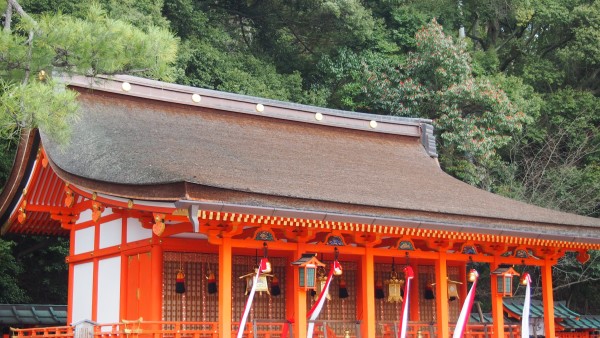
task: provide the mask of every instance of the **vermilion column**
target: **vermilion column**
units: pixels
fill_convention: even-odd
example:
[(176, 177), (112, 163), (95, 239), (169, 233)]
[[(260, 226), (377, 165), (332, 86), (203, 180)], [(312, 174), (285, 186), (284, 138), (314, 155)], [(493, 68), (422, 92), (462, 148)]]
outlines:
[(542, 288), (544, 311), (544, 323), (545, 337), (555, 337), (555, 320), (553, 295), (552, 272), (552, 266), (553, 261), (546, 259), (543, 267), (542, 268)]
[(410, 264), (413, 269), (414, 269), (415, 277), (412, 279), (409, 292), (410, 293), (409, 298), (409, 320), (414, 321), (420, 321), (420, 298), (419, 291), (421, 287), (419, 281), (419, 273), (418, 268), (415, 264)]
[[(307, 298), (305, 289), (299, 287), (299, 270), (296, 266), (293, 270), (293, 277), (291, 281), (292, 287), (293, 285), (294, 295), (295, 312), (294, 315), (294, 337), (306, 337), (307, 333)], [(305, 251), (305, 243), (298, 243), (297, 248), (296, 255), (294, 260), (298, 259)]]
[(445, 249), (440, 249), (439, 258), (436, 262), (435, 266), (436, 270), (436, 308), (437, 330), (437, 338), (449, 338), (449, 331), (448, 327), (449, 323), (448, 302), (448, 284), (447, 279), (448, 275), (447, 270), (447, 258)]
[[(492, 307), (493, 329), (493, 337), (499, 338), (504, 336), (504, 328), (503, 305), (503, 296), (498, 293), (497, 275), (491, 275), (491, 293)], [(498, 268), (499, 264), (496, 260), (495, 262), (491, 264), (490, 271), (494, 271)]]
[(219, 302), (219, 338), (231, 338), (232, 334), (232, 300), (231, 296), (232, 288), (232, 249), (231, 238), (224, 236), (221, 244), (219, 247), (219, 286), (218, 290)]
[(151, 249), (151, 293), (154, 297), (151, 297), (152, 303), (152, 307), (151, 312), (152, 318), (148, 320), (158, 321), (162, 320), (162, 297), (158, 296), (162, 294), (163, 258), (163, 251), (160, 245), (154, 244)]
[(374, 278), (374, 256), (372, 247), (367, 246), (365, 249), (365, 254), (362, 258), (361, 267), (361, 288), (360, 292), (361, 298), (361, 308), (358, 312), (363, 314), (361, 326), (361, 337), (375, 337), (376, 331), (375, 302), (375, 296), (374, 287), (375, 283)]

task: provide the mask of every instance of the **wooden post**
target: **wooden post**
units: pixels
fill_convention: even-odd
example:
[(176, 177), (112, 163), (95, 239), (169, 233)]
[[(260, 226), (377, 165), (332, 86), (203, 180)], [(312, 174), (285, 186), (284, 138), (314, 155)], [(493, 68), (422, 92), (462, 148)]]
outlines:
[[(293, 297), (295, 306), (294, 323), (294, 337), (306, 337), (307, 333), (307, 293), (304, 288), (300, 288), (299, 283), (299, 270), (297, 267), (293, 269), (293, 277), (291, 281), (294, 292), (294, 297)], [(299, 242), (297, 246), (296, 259), (302, 256), (303, 253), (305, 253), (305, 243)]]
[[(151, 249), (151, 294), (155, 296), (151, 298), (151, 318), (144, 318), (144, 320), (160, 321), (162, 318), (162, 297), (155, 297), (162, 294), (162, 287), (163, 279), (162, 281), (163, 271), (163, 252), (161, 244), (154, 244)], [(152, 239), (154, 240), (158, 242), (158, 239)]]
[[(504, 338), (504, 328), (503, 305), (503, 296), (498, 293), (497, 275), (491, 275), (491, 293), (492, 307), (493, 329), (493, 337), (500, 338)], [(493, 271), (497, 269), (499, 264), (496, 258), (491, 265), (490, 271)]]
[[(294, 270), (298, 268), (290, 264), (286, 268), (286, 275), (285, 281), (286, 285), (285, 288), (286, 310), (286, 314), (285, 319), (293, 322), (293, 327), (295, 327), (295, 304), (293, 301), (297, 290), (294, 286), (295, 280)], [(289, 255), (289, 262), (295, 261), (299, 257), (295, 257), (296, 254), (295, 251)], [(289, 331), (294, 331), (291, 327)], [(289, 332), (290, 336), (294, 332)], [(281, 338), (290, 338), (286, 336)]]
[(375, 283), (374, 260), (373, 248), (368, 245), (365, 249), (365, 255), (362, 256), (361, 266), (360, 289), (360, 295), (361, 299), (357, 303), (361, 304), (361, 308), (358, 308), (358, 313), (362, 313), (361, 332), (361, 337), (375, 337), (376, 331), (375, 300), (375, 296), (374, 287)]
[(420, 321), (420, 300), (421, 302), (419, 291), (421, 287), (419, 281), (419, 273), (418, 269), (416, 265), (411, 264), (412, 269), (413, 268), (415, 275), (411, 282), (410, 296), (409, 301), (409, 320), (414, 321)]
[(542, 291), (544, 311), (544, 323), (545, 337), (550, 338), (555, 337), (555, 321), (554, 304), (553, 295), (552, 272), (552, 268), (554, 261), (550, 259), (546, 259), (544, 264), (542, 268)]
[(219, 247), (219, 286), (218, 290), (219, 306), (219, 337), (224, 338), (232, 338), (232, 301), (231, 297), (232, 287), (232, 250), (231, 237), (223, 236), (221, 245)]
[(448, 283), (447, 279), (448, 275), (447, 270), (447, 257), (445, 249), (441, 247), (439, 254), (439, 258), (436, 262), (435, 266), (436, 270), (436, 307), (437, 329), (437, 338), (449, 338), (449, 318), (448, 295)]

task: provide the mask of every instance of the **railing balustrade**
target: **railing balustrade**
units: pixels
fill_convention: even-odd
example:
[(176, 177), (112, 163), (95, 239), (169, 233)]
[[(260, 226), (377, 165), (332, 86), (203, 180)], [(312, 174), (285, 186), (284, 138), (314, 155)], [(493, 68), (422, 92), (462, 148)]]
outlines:
[[(31, 337), (40, 338), (218, 338), (218, 322), (151, 321), (135, 320), (118, 323), (100, 324), (93, 326), (92, 337), (76, 337), (74, 326), (19, 329), (12, 329), (12, 337), (17, 338), (27, 338)], [(244, 338), (293, 338), (293, 324), (283, 320), (255, 319), (246, 324)], [(361, 321), (325, 320), (315, 320), (314, 338), (361, 338)], [(436, 338), (437, 323), (426, 322), (410, 322), (407, 329), (407, 338)], [(493, 338), (493, 324), (469, 324), (465, 329), (464, 338)], [(394, 338), (399, 337), (398, 321), (377, 321), (376, 338)], [(520, 324), (511, 324), (504, 327), (505, 338), (520, 338)], [(232, 337), (237, 335), (237, 323), (232, 325)], [(450, 334), (454, 329), (454, 325), (450, 325)], [(287, 331), (283, 328), (287, 327)]]

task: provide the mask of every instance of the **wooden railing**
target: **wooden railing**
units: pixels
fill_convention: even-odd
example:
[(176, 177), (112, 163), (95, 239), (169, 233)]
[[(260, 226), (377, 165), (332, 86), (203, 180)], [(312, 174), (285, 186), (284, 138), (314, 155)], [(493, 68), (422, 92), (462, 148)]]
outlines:
[[(429, 322), (410, 322), (408, 325), (406, 335), (407, 338), (433, 338), (437, 337), (437, 324)], [(463, 337), (472, 338), (491, 338), (493, 334), (493, 328), (491, 324), (468, 324), (465, 329)], [(399, 322), (385, 321), (377, 321), (377, 337), (386, 338), (394, 338), (399, 337)], [(516, 325), (504, 325), (504, 334), (505, 338), (516, 338), (520, 337), (520, 324)], [(452, 334), (455, 326), (453, 325), (449, 325), (450, 334)]]
[[(218, 338), (218, 322), (176, 322), (135, 320), (118, 323), (74, 327), (70, 326), (21, 329), (12, 329), (12, 337), (17, 338), (26, 338), (30, 337), (41, 338)], [(244, 332), (244, 338), (291, 338), (293, 329), (289, 323), (278, 320), (257, 320), (247, 323)], [(319, 320), (315, 322), (315, 332), (314, 337), (323, 338), (342, 338), (347, 335), (353, 338), (360, 338), (360, 322), (354, 321)], [(410, 322), (407, 329), (407, 338), (436, 338), (437, 326), (433, 323)], [(471, 324), (466, 327), (464, 337), (471, 338), (491, 338), (493, 334), (493, 326), (489, 324)], [(398, 338), (398, 322), (391, 322), (377, 321), (377, 338)], [(505, 338), (520, 338), (520, 325), (505, 325)], [(236, 336), (238, 329), (237, 324), (231, 324), (232, 336)], [(283, 333), (286, 325), (288, 335), (284, 337)], [(450, 326), (451, 333), (455, 327)]]
[[(131, 321), (125, 320), (120, 323), (116, 323), (92, 325), (86, 325), (43, 328), (17, 329), (12, 329), (12, 337), (17, 338), (25, 338), (29, 337), (42, 338), (218, 338), (218, 322), (189, 322), (149, 321), (137, 320)], [(279, 320), (260, 320), (256, 319), (246, 324), (244, 331), (244, 337), (253, 338), (283, 338), (284, 326), (288, 326), (288, 332), (293, 332), (289, 323)], [(238, 325), (232, 323), (232, 336), (237, 336)]]

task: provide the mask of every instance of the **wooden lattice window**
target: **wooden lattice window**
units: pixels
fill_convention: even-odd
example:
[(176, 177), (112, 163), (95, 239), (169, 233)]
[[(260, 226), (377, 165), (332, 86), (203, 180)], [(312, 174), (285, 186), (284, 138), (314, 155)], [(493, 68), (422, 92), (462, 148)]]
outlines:
[[(207, 322), (214, 322), (218, 321), (218, 293), (209, 294), (207, 289), (208, 285), (207, 275), (210, 269), (214, 273), (218, 283), (218, 258), (216, 254), (164, 252), (163, 275), (163, 290), (162, 294), (163, 298), (163, 321), (184, 321)], [(185, 275), (184, 281), (185, 285), (185, 293), (176, 293), (175, 289), (176, 275), (181, 268)]]

